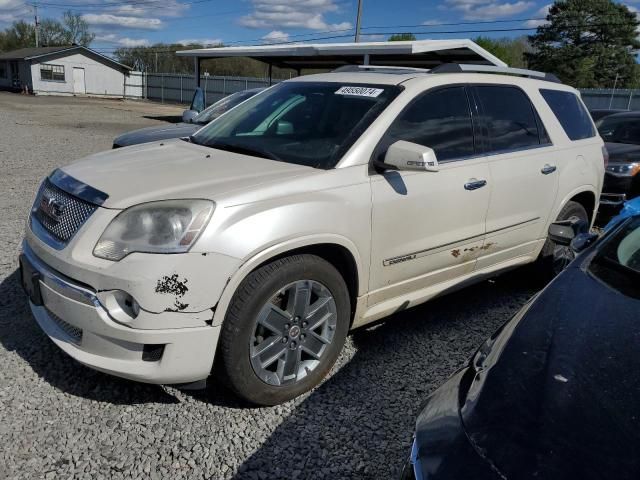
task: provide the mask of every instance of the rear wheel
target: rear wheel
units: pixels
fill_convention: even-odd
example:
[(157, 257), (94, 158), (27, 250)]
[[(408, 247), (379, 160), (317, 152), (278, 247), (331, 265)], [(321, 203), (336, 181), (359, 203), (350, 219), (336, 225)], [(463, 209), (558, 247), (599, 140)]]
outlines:
[(255, 270), (240, 285), (233, 298), (222, 329), (220, 343), (224, 373), (230, 386), (240, 397), (254, 404), (273, 405), (292, 399), (317, 385), (330, 370), (342, 349), (350, 323), (350, 302), (346, 284), (337, 270), (325, 260), (313, 255), (296, 255), (276, 260)]
[[(537, 264), (540, 275), (545, 280), (550, 280), (563, 271), (571, 262), (575, 257), (574, 251), (568, 246), (559, 245), (548, 238), (545, 243), (538, 259)], [(589, 223), (589, 217), (585, 208), (579, 202), (569, 201), (563, 208), (555, 221), (572, 220), (582, 220)]]

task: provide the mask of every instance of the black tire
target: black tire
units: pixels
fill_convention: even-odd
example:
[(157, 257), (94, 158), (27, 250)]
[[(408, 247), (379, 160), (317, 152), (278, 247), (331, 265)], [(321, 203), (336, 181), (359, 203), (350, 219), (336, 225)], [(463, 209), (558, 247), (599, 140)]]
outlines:
[[(536, 270), (540, 280), (545, 281), (549, 281), (559, 274), (567, 265), (566, 261), (570, 260), (575, 256), (570, 247), (561, 247), (548, 238), (545, 243), (536, 263)], [(582, 220), (589, 223), (589, 216), (586, 210), (581, 204), (574, 201), (569, 201), (563, 208), (555, 221), (569, 220), (575, 218)], [(558, 259), (558, 255), (564, 255), (566, 260), (564, 262)], [(558, 249), (563, 250), (558, 253)]]
[[(329, 263), (315, 255), (303, 254), (281, 258), (259, 268), (247, 276), (239, 286), (232, 299), (222, 327), (219, 346), (222, 373), (230, 388), (242, 399), (256, 405), (277, 405), (297, 397), (319, 384), (328, 373), (338, 357), (343, 346), (349, 329), (351, 308), (348, 290), (344, 280), (338, 271)], [(298, 381), (297, 373), (294, 382), (283, 385), (275, 385), (268, 383), (259, 377), (254, 368), (250, 355), (250, 343), (255, 340), (258, 315), (267, 304), (286, 286), (302, 280), (316, 282), (327, 288), (335, 303), (336, 320), (332, 330), (332, 340), (326, 346), (316, 366)], [(287, 337), (283, 335), (283, 344)]]

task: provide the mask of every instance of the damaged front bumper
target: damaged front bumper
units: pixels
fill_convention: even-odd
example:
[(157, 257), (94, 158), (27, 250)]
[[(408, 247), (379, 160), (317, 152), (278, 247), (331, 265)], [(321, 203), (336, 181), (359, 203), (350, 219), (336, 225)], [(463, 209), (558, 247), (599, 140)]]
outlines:
[[(105, 306), (105, 294), (82, 282), (75, 280), (51, 267), (25, 242), (20, 260), (23, 285), (29, 296), (31, 309), (36, 320), (45, 333), (64, 351), (78, 361), (94, 369), (117, 376), (147, 383), (177, 384), (193, 382), (207, 378), (212, 368), (220, 327), (211, 325), (213, 311), (194, 313), (170, 311), (155, 313), (140, 309), (135, 312), (135, 316), (128, 323), (117, 306)], [(122, 281), (122, 287), (126, 289), (126, 281)]]

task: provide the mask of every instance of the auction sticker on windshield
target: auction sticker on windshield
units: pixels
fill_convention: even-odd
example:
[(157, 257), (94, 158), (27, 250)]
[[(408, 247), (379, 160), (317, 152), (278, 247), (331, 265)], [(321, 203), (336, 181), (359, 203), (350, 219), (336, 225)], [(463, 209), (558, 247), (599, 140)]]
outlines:
[(335, 94), (344, 95), (359, 96), (376, 98), (385, 91), (382, 89), (366, 87), (348, 86), (343, 86), (335, 92)]

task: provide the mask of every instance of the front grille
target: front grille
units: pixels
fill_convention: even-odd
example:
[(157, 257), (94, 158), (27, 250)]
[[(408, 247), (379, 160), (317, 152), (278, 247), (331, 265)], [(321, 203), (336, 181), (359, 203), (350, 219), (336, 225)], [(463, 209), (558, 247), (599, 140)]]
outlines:
[(47, 309), (48, 315), (53, 319), (56, 324), (69, 338), (73, 343), (80, 344), (82, 340), (83, 333), (82, 329), (74, 326), (66, 322), (49, 310)]
[(65, 244), (70, 240), (84, 223), (96, 210), (97, 206), (76, 197), (59, 188), (46, 179), (43, 184), (36, 198), (32, 211), (32, 215), (53, 238)]

